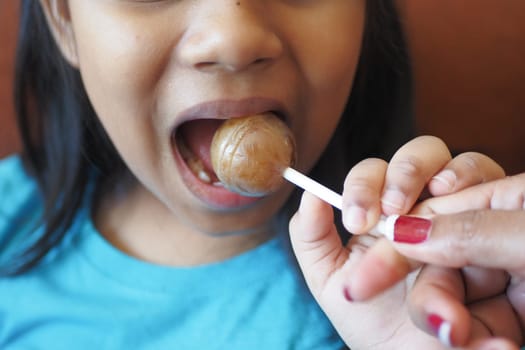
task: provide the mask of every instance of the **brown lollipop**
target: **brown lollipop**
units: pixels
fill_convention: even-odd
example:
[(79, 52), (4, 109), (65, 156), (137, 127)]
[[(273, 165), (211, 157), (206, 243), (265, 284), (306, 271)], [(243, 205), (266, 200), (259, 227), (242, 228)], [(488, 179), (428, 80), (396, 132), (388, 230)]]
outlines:
[(295, 141), (292, 133), (285, 123), (272, 113), (257, 115), (228, 119), (216, 132), (211, 143), (211, 161), (217, 176), (224, 186), (234, 192), (247, 196), (263, 196), (278, 190), (284, 181), (282, 172), (295, 164)]

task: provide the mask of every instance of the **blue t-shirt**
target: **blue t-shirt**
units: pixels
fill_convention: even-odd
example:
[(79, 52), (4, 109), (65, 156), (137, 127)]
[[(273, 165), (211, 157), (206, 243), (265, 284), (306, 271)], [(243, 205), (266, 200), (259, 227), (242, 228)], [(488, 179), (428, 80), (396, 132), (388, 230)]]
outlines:
[[(307, 290), (290, 256), (289, 250), (283, 238), (276, 238), (250, 251), (224, 261), (190, 268), (176, 268), (150, 264), (126, 255), (109, 244), (94, 227), (87, 203), (78, 214), (65, 239), (34, 269), (20, 276), (0, 279), (0, 349), (192, 349), (341, 349), (344, 345)], [(11, 157), (0, 162), (0, 256), (5, 262), (12, 250), (7, 242), (25, 242), (34, 230), (34, 223), (41, 210), (39, 196), (34, 180), (24, 173), (19, 157)]]

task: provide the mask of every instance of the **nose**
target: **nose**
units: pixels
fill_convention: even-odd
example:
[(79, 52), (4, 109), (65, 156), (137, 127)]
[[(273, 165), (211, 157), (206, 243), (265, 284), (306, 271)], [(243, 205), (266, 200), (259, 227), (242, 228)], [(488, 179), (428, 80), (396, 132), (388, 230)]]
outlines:
[(222, 70), (232, 72), (238, 72), (254, 66), (263, 66), (273, 61), (280, 56), (283, 50), (283, 45), (279, 37), (268, 22), (268, 17), (261, 12), (249, 7), (249, 3), (245, 1), (243, 6), (236, 6), (234, 2), (229, 5), (222, 3), (223, 6), (214, 6), (211, 10), (193, 17), (177, 46), (179, 60), (185, 65), (204, 71), (211, 71)]

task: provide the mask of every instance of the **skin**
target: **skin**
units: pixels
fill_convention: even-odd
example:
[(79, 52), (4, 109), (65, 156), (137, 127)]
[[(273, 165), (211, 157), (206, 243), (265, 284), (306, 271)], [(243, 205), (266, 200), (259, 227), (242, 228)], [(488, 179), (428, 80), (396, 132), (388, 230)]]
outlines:
[(524, 285), (525, 275), (525, 261), (522, 249), (525, 244), (523, 230), (525, 224), (524, 205), (525, 173), (466, 189), (457, 193), (430, 199), (421, 203), (413, 211), (417, 213), (434, 215), (432, 229), (428, 240), (418, 245), (394, 244), (394, 248), (404, 255), (428, 264), (422, 270), (410, 295), (410, 314), (416, 325), (428, 333), (425, 317), (430, 313), (438, 314), (453, 325), (452, 336), (456, 343), (468, 349), (484, 349), (490, 346), (494, 349), (516, 349), (524, 343), (525, 310)]
[[(333, 212), (330, 206), (308, 193), (304, 193), (300, 207), (290, 223), (292, 245), (311, 291), (338, 331), (351, 347), (359, 349), (445, 349), (444, 345), (418, 328), (411, 320), (409, 311), (410, 301), (408, 297), (413, 287), (417, 272), (411, 272), (421, 265), (397, 252), (387, 240), (364, 234), (378, 222), (380, 214), (405, 214), (410, 212), (422, 194), (428, 191), (429, 195), (440, 196), (458, 191), (466, 187), (502, 177), (504, 173), (501, 167), (485, 156), (475, 153), (462, 154), (453, 159), (442, 141), (433, 137), (424, 136), (415, 139), (401, 148), (388, 163), (377, 159), (367, 159), (355, 166), (350, 172), (346, 180), (343, 196), (343, 216), (345, 225), (357, 232), (347, 244), (343, 245), (333, 223)], [(403, 205), (392, 206), (391, 193), (395, 190)], [(350, 213), (355, 206), (362, 214), (355, 221), (355, 214)], [(345, 294), (349, 295), (354, 301), (346, 301)]]
[(261, 97), (276, 100), (282, 105), (297, 142), (298, 168), (305, 171), (313, 166), (331, 137), (350, 93), (360, 51), (364, 24), (365, 1), (334, 0), (314, 2), (203, 0), (196, 1), (42, 0), (51, 29), (64, 56), (80, 71), (91, 102), (114, 144), (136, 179), (130, 186), (116, 193), (106, 193), (95, 215), (96, 226), (110, 242), (130, 254), (145, 260), (172, 265), (192, 265), (224, 259), (256, 246), (273, 235), (272, 219), (292, 190), (290, 185), (254, 204), (221, 211), (200, 199), (188, 189), (174, 160), (172, 134), (182, 121), (182, 112), (200, 103), (219, 100), (238, 101)]

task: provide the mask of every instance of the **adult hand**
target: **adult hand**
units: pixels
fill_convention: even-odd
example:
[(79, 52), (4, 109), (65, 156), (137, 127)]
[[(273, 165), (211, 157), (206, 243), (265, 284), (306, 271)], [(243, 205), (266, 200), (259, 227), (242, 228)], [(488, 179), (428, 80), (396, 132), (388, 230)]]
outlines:
[[(389, 243), (364, 234), (352, 238), (347, 244), (343, 245), (334, 225), (332, 208), (325, 203), (306, 193), (298, 211), (290, 223), (292, 245), (311, 291), (345, 341), (351, 346), (360, 349), (380, 348), (429, 349), (442, 349), (441, 344), (419, 330), (410, 321), (405, 302), (412, 281), (410, 276), (388, 292), (372, 300), (361, 303), (347, 302), (353, 295), (353, 285), (349, 285), (355, 267), (359, 265), (369, 247), (375, 251), (387, 251), (391, 260), (395, 262), (386, 267), (383, 275), (393, 273), (396, 281), (405, 276), (414, 268), (414, 264), (395, 251)], [(431, 194), (449, 193), (455, 190), (503, 176), (503, 171), (492, 160), (477, 154), (459, 157), (452, 160), (446, 146), (438, 139), (431, 137), (419, 137), (400, 149), (389, 163), (375, 159), (371, 159), (358, 164), (350, 173), (345, 183), (343, 214), (345, 225), (355, 233), (364, 233), (376, 222), (381, 214), (406, 214), (420, 197), (424, 189), (428, 188)], [(477, 171), (472, 173), (473, 163)], [(436, 173), (444, 178), (435, 178)]]
[[(446, 337), (445, 328), (450, 328), (449, 338), (452, 343), (474, 349), (492, 348), (497, 349), (518, 349), (517, 344), (524, 345), (525, 313), (525, 202), (525, 174), (515, 176), (473, 187), (449, 196), (434, 198), (420, 204), (415, 212), (422, 214), (440, 214), (433, 217), (429, 238), (421, 244), (394, 244), (395, 248), (404, 255), (429, 264), (421, 272), (409, 296), (410, 313), (417, 326), (431, 334), (438, 335), (441, 328), (441, 337)], [(494, 337), (505, 338), (515, 343), (504, 342), (495, 343)]]

